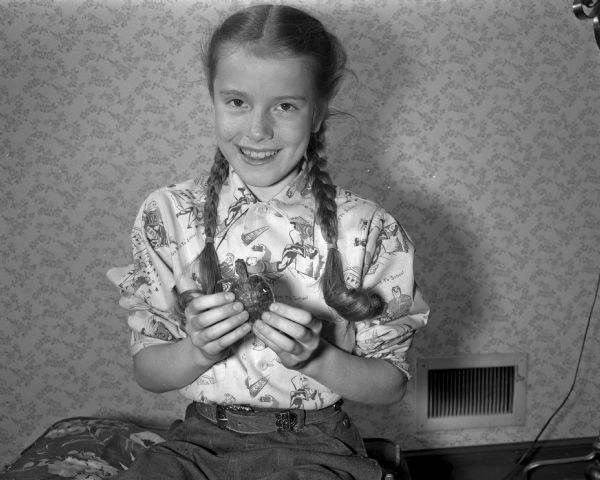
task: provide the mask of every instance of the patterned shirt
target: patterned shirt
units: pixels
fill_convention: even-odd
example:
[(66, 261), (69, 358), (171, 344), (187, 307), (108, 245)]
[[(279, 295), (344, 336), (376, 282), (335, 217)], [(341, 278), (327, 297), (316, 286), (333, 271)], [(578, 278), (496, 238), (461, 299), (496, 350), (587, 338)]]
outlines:
[[(259, 201), (232, 169), (220, 193), (217, 229), (214, 241), (224, 279), (233, 278), (235, 259), (244, 259), (252, 272), (260, 271), (270, 284), (277, 301), (304, 309), (323, 321), (322, 337), (337, 347), (354, 355), (387, 360), (409, 376), (406, 354), (416, 330), (426, 324), (429, 310), (414, 281), (413, 270), (414, 246), (401, 225), (381, 207), (346, 190), (337, 187), (339, 229), (338, 248), (342, 258), (346, 283), (351, 287), (363, 286), (374, 289), (388, 305), (377, 318), (356, 322), (348, 322), (324, 303), (319, 281), (327, 254), (327, 245), (315, 220), (315, 204), (303, 171), (270, 201)], [(178, 341), (186, 336), (185, 323), (175, 313), (176, 293), (198, 287), (193, 280), (195, 261), (204, 246), (203, 207), (206, 196), (206, 177), (162, 188), (149, 195), (139, 211), (131, 233), (134, 263), (126, 267), (115, 267), (107, 275), (121, 290), (120, 304), (129, 311), (128, 324), (132, 331), (131, 350), (133, 355), (149, 345)], [(215, 364), (191, 384), (181, 389), (181, 393), (190, 400), (225, 404), (246, 404), (263, 407), (317, 409), (331, 405), (341, 397), (336, 392), (297, 371), (285, 368), (271, 349), (251, 333), (233, 348), (229, 357)]]

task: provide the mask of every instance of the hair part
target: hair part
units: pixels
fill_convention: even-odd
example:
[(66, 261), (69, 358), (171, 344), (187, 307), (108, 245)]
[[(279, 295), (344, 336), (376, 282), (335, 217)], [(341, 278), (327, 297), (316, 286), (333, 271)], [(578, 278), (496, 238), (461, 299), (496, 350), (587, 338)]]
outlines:
[[(318, 98), (317, 112), (320, 128), (312, 134), (306, 151), (305, 166), (309, 185), (316, 204), (316, 219), (328, 244), (336, 246), (338, 237), (336, 189), (326, 168), (324, 149), (325, 118), (329, 113), (329, 103), (336, 94), (345, 71), (346, 55), (340, 41), (324, 27), (320, 21), (303, 11), (293, 7), (282, 5), (256, 5), (241, 10), (227, 18), (213, 34), (204, 55), (206, 75), (211, 98), (214, 94), (213, 86), (220, 57), (237, 48), (243, 48), (260, 57), (303, 57), (309, 60), (313, 77), (313, 85)], [(374, 317), (382, 312), (384, 304), (380, 297), (370, 290), (358, 288), (348, 288), (345, 282), (340, 252), (335, 248), (329, 248), (320, 284), (325, 302), (347, 320), (356, 321)], [(204, 230), (206, 238), (213, 238), (216, 232), (217, 212), (220, 190), (228, 175), (229, 164), (218, 148), (207, 184), (207, 193), (204, 208)], [(217, 253), (213, 243), (208, 241), (196, 261), (195, 277), (203, 293), (214, 293), (221, 277)], [(180, 309), (185, 310), (185, 305), (180, 305)]]

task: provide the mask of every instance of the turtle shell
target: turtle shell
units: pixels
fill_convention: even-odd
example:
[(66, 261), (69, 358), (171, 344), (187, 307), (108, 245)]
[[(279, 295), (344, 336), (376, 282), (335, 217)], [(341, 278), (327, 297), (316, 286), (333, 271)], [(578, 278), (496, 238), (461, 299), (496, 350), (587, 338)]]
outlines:
[(271, 303), (275, 302), (271, 286), (266, 278), (259, 274), (248, 274), (247, 266), (244, 260), (238, 258), (235, 262), (235, 267), (236, 277), (221, 281), (223, 290), (233, 292), (237, 301), (240, 301), (249, 315), (249, 321), (253, 322), (261, 316), (262, 312), (267, 311)]

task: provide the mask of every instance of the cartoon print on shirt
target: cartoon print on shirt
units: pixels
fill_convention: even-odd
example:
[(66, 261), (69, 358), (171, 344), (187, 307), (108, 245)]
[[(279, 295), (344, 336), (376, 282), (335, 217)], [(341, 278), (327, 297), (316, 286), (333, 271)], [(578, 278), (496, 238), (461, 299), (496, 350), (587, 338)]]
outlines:
[(235, 200), (229, 207), (227, 216), (224, 220), (221, 225), (218, 226), (217, 231), (221, 232), (230, 226), (234, 222), (243, 215), (244, 212), (243, 207), (257, 202), (257, 201), (252, 192), (244, 187), (237, 187), (237, 193), (233, 194)]
[(264, 407), (267, 408), (273, 408), (275, 409), (279, 407), (279, 402), (276, 398), (269, 394), (259, 396), (259, 402), (269, 404)]
[(322, 394), (315, 389), (311, 387), (308, 377), (302, 374), (299, 374), (291, 379), (293, 389), (290, 393), (290, 408), (295, 409), (318, 409), (323, 408), (324, 402)]
[(277, 264), (277, 271), (282, 272), (288, 268), (292, 268), (298, 272), (313, 278), (317, 279), (319, 275), (320, 257), (318, 250), (312, 243), (306, 241), (312, 239), (312, 224), (302, 217), (294, 217), (289, 220), (292, 227), (289, 233), (292, 243), (286, 245), (283, 250), (281, 259)]
[(245, 384), (248, 389), (249, 393), (252, 398), (256, 397), (264, 387), (268, 384), (269, 376), (264, 376), (251, 383), (250, 381), (250, 377), (246, 377)]
[(344, 277), (344, 281), (349, 288), (359, 288), (361, 280), (359, 270), (357, 267), (350, 267), (345, 269), (343, 273)]
[(376, 327), (382, 324), (381, 317), (377, 317), (368, 321), (369, 326), (376, 326), (370, 333), (369, 338), (360, 339), (361, 349), (371, 352), (379, 352), (379, 354), (369, 355), (374, 358), (382, 358), (388, 355), (389, 352), (400, 346), (414, 335), (415, 331), (414, 327), (408, 324), (395, 325), (394, 330), (391, 330), (387, 327)]
[[(396, 221), (395, 222), (384, 226), (380, 230), (372, 256), (370, 258), (367, 251), (365, 255), (370, 264), (367, 274), (374, 274), (378, 268), (380, 256), (382, 252), (388, 256), (394, 255), (398, 253), (405, 253), (409, 252), (408, 239), (405, 232)], [(380, 228), (376, 225), (371, 225), (373, 230)]]
[(202, 225), (203, 213), (206, 196), (204, 191), (188, 190), (172, 190), (170, 193), (174, 200), (176, 210), (176, 217), (188, 215), (187, 228), (192, 228), (193, 225), (198, 226)]
[(135, 333), (145, 336), (167, 341), (175, 340), (173, 333), (166, 327), (164, 321), (168, 320), (160, 309), (155, 308), (152, 301), (153, 292), (158, 290), (160, 283), (149, 256), (147, 246), (143, 242), (143, 233), (137, 228), (132, 230), (132, 241), (134, 262), (122, 277), (118, 285), (121, 290), (125, 294), (121, 303), (126, 308), (133, 311), (145, 311), (147, 316), (139, 331)]
[(412, 305), (412, 297), (409, 295), (403, 294), (399, 285), (395, 285), (392, 289), (393, 298), (387, 303), (385, 311), (381, 321), (387, 322), (406, 315), (408, 314)]
[(248, 268), (252, 270), (252, 273), (263, 273), (276, 270), (273, 267), (269, 268), (271, 258), (271, 252), (269, 248), (264, 244), (260, 243), (261, 244), (256, 244), (251, 247), (252, 255), (247, 256), (245, 260)]
[(250, 232), (241, 234), (241, 238), (243, 243), (247, 246), (251, 244), (253, 241), (270, 228), (269, 226), (264, 226), (262, 227), (254, 230)]
[(358, 231), (357, 235), (354, 239), (354, 245), (364, 248), (367, 246), (367, 239), (368, 233), (369, 221), (365, 219), (360, 219), (358, 225)]
[(146, 272), (146, 265), (142, 258), (134, 257), (134, 262), (132, 265), (133, 268), (122, 278), (118, 285), (119, 288), (124, 292), (135, 293), (143, 285), (151, 286), (151, 281), (150, 277)]
[[(118, 283), (118, 287), (124, 292), (131, 294), (135, 293), (149, 303), (149, 298), (146, 293), (153, 285), (151, 272), (152, 264), (149, 258), (146, 245), (142, 233), (139, 229), (134, 228), (131, 235), (131, 239), (133, 250), (133, 263)], [(146, 286), (145, 288), (140, 290), (141, 286)]]
[(266, 370), (274, 366), (276, 362), (276, 358), (269, 361), (264, 359), (262, 359), (258, 361), (256, 366), (261, 370)]
[(176, 339), (173, 335), (165, 326), (162, 321), (158, 320), (153, 316), (152, 316), (148, 323), (146, 328), (142, 328), (140, 333), (149, 337), (155, 338), (166, 341), (173, 341)]
[(259, 274), (267, 279), (272, 283), (279, 279), (283, 274), (277, 270), (278, 262), (271, 261), (271, 251), (267, 246), (261, 243), (251, 246), (252, 254), (246, 256), (245, 260), (249, 273), (254, 274)]
[[(369, 232), (370, 221), (366, 219), (360, 219), (358, 223), (357, 234), (354, 239), (354, 246), (365, 250), (365, 256), (366, 262), (370, 265), (368, 273), (375, 273), (378, 266), (377, 262), (380, 250), (380, 241), (376, 242), (375, 248), (371, 255), (367, 248)], [(358, 283), (354, 287), (358, 287), (360, 282), (360, 274), (357, 273), (358, 278)], [(360, 270), (357, 267), (356, 270)]]
[(201, 375), (197, 380), (197, 383), (201, 385), (213, 385), (217, 383), (217, 381), (214, 375), (209, 375), (205, 373), (205, 374)]
[(344, 190), (345, 202), (345, 203), (349, 203), (351, 201), (352, 197), (352, 193), (350, 191), (346, 190)]
[(406, 253), (409, 251), (408, 240), (406, 233), (397, 222), (394, 222), (385, 226), (381, 233), (381, 240), (382, 248), (388, 253), (402, 252)]
[(142, 215), (142, 221), (145, 233), (148, 240), (154, 249), (157, 249), (161, 247), (168, 246), (168, 242), (167, 233), (157, 204), (154, 200), (145, 205)]
[(300, 186), (301, 188), (299, 193), (302, 198), (307, 198), (312, 196), (310, 185), (297, 181), (301, 178), (293, 182), (289, 187), (286, 192), (286, 197), (292, 199), (298, 190)]
[(235, 255), (230, 252), (225, 255), (223, 261), (219, 263), (219, 267), (221, 272), (222, 278), (226, 279), (227, 278), (231, 278), (235, 276)]

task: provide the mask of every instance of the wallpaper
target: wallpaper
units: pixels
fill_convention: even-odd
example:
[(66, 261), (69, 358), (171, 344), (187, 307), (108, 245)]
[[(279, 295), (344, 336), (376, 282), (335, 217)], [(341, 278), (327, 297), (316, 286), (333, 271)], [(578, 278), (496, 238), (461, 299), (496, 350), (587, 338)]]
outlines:
[[(350, 70), (334, 106), (346, 113), (331, 120), (326, 141), (333, 180), (375, 200), (399, 218), (417, 246), (415, 275), (433, 311), (429, 325), (418, 333), (409, 357), (413, 367), (418, 358), (450, 355), (524, 352), (528, 354), (526, 425), (520, 426), (421, 432), (416, 427), (414, 381), (402, 403), (387, 408), (347, 404), (365, 435), (395, 438), (405, 449), (531, 441), (564, 397), (572, 381), (600, 265), (600, 162), (598, 156), (600, 52), (595, 44), (591, 22), (577, 21), (567, 0), (547, 0), (535, 6), (519, 0), (375, 0), (291, 1), (319, 16), (341, 39), (348, 50)], [(200, 62), (200, 49), (213, 24), (246, 1), (0, 1), (0, 305), (2, 310), (0, 344), (0, 463), (7, 462), (57, 419), (81, 415), (99, 415), (165, 424), (182, 415), (186, 402), (175, 393), (158, 395), (145, 392), (133, 381), (125, 313), (118, 306), (118, 293), (104, 276), (109, 267), (130, 263), (129, 230), (142, 200), (155, 188), (207, 171), (214, 146), (211, 109)], [(574, 392), (542, 438), (595, 436), (600, 428), (599, 313), (595, 311)]]

